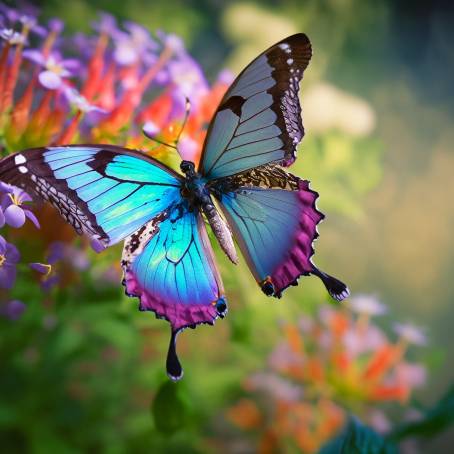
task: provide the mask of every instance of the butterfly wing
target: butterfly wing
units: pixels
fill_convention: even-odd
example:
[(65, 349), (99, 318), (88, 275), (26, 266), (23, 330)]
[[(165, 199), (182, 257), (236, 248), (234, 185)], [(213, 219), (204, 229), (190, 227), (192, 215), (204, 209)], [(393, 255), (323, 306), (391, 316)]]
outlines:
[(141, 300), (140, 307), (144, 310), (152, 310), (159, 316), (167, 319), (175, 330), (202, 323), (211, 323), (219, 315), (216, 310), (216, 303), (223, 295), (222, 282), (215, 264), (213, 254), (202, 218), (199, 213), (188, 210), (187, 206), (180, 206), (169, 214), (154, 219), (125, 242), (122, 264), (124, 270), (126, 290), (131, 295), (138, 296)]
[(182, 202), (179, 206), (158, 216), (129, 238), (125, 243), (122, 262), (125, 277), (124, 282), (127, 294), (140, 298), (140, 309), (154, 311), (157, 317), (168, 319), (171, 325), (172, 334), (167, 361), (167, 370), (170, 377), (176, 380), (181, 377), (182, 371), (176, 355), (175, 344), (176, 334), (182, 329), (202, 323), (212, 323), (219, 316), (224, 317), (227, 308), (221, 279), (216, 266), (204, 223), (199, 212), (190, 211), (186, 203)]
[(36, 194), (56, 207), (62, 215), (80, 234), (84, 233), (96, 241), (100, 247), (107, 247), (117, 242), (134, 232), (151, 219), (180, 199), (181, 177), (169, 168), (140, 152), (119, 147), (104, 145), (72, 145), (67, 146), (31, 149), (9, 156), (0, 162), (0, 180), (18, 186)]
[(287, 38), (273, 46), (256, 58), (250, 65), (246, 67), (233, 83), (222, 100), (209, 127), (202, 154), (199, 170), (207, 179), (217, 179), (272, 162), (278, 162), (286, 166), (291, 164), (295, 158), (297, 145), (305, 134), (301, 119), (301, 109), (298, 97), (299, 83), (311, 57), (311, 43), (305, 34), (297, 34)]
[(318, 194), (309, 188), (309, 183), (290, 174), (278, 167), (268, 166), (235, 175), (218, 183), (223, 186), (214, 187), (214, 192), (218, 195), (221, 207), (227, 218), (241, 249), (254, 276), (265, 293), (270, 296), (280, 297), (283, 290), (292, 285), (297, 285), (297, 279), (302, 275), (314, 274), (321, 278), (333, 298), (341, 300), (348, 296), (348, 289), (343, 283), (321, 271), (312, 263), (311, 258), (314, 252), (312, 244), (318, 235), (316, 226), (324, 217), (315, 204)]

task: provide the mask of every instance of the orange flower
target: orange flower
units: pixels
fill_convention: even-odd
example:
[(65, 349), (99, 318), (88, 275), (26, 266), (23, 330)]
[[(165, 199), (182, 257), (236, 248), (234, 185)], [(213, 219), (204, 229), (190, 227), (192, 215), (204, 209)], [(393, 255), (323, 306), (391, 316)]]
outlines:
[(372, 389), (368, 397), (374, 400), (384, 401), (393, 400), (397, 400), (403, 403), (407, 401), (409, 397), (410, 393), (410, 388), (402, 384), (394, 384), (388, 386), (384, 385), (378, 386)]
[(374, 354), (369, 362), (363, 375), (363, 378), (367, 380), (379, 380), (396, 362), (400, 356), (400, 349), (396, 348), (396, 346), (387, 344), (380, 349)]
[(284, 333), (286, 337), (288, 343), (292, 352), (303, 354), (303, 340), (301, 335), (296, 325), (287, 324), (284, 328)]
[(230, 408), (227, 412), (227, 416), (234, 424), (243, 429), (252, 429), (256, 428), (260, 426), (262, 422), (262, 417), (260, 412), (253, 400), (244, 398), (240, 400), (237, 404)]

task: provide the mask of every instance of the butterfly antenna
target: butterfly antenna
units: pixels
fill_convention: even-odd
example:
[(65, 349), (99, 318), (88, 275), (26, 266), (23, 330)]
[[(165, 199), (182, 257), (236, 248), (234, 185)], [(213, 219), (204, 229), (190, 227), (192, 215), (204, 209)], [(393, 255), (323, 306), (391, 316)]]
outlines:
[(173, 145), (162, 141), (156, 138), (145, 130), (146, 129), (142, 129), (144, 135), (151, 140), (160, 144), (174, 149), (177, 150), (176, 144), (173, 144)]
[(182, 125), (176, 140), (175, 143), (176, 147), (178, 144), (185, 127), (190, 114), (191, 106), (191, 105), (190, 101), (188, 97), (185, 97), (185, 113)]
[(173, 145), (166, 142), (164, 142), (156, 138), (144, 129), (143, 130), (144, 135), (151, 140), (156, 142), (160, 144), (174, 149), (178, 151), (177, 146), (181, 137), (183, 131), (186, 125), (187, 121), (189, 117), (191, 106), (190, 101), (186, 96), (185, 101), (185, 113), (183, 121), (182, 126), (175, 141)]

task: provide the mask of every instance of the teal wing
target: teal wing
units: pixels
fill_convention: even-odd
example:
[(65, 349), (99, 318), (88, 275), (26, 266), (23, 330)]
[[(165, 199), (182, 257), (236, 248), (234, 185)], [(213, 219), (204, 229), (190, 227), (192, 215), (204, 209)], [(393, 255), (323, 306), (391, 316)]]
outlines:
[(180, 200), (181, 177), (170, 169), (141, 152), (107, 145), (72, 145), (65, 146), (31, 149), (9, 156), (0, 162), (0, 181), (20, 186), (52, 204), (61, 214), (80, 234), (84, 233), (96, 241), (99, 247), (106, 247), (116, 243), (134, 232), (155, 216)]
[(199, 171), (208, 179), (218, 179), (272, 162), (289, 165), (295, 160), (296, 148), (304, 134), (301, 116), (301, 109), (298, 97), (299, 83), (311, 57), (311, 46), (306, 34), (296, 34), (281, 41), (260, 55), (239, 75), (227, 92), (220, 104), (211, 123), (204, 146)]

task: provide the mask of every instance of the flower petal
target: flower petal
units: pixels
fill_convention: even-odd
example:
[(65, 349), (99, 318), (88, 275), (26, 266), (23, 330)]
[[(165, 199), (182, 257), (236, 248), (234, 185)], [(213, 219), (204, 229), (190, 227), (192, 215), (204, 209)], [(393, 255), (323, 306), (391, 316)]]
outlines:
[(4, 266), (7, 264), (12, 266), (20, 260), (20, 254), (18, 250), (14, 244), (10, 243), (6, 243), (6, 252), (5, 254), (7, 259), (7, 263)]
[(0, 206), (0, 228), (4, 226), (6, 221), (5, 222), (5, 217), (3, 213), (3, 211)]
[(16, 269), (14, 266), (4, 265), (0, 268), (0, 288), (7, 289), (11, 289), (14, 284), (16, 276)]
[(9, 205), (4, 212), (6, 223), (15, 228), (22, 227), (26, 219), (24, 211), (22, 208), (14, 204)]
[(10, 195), (10, 194), (14, 192), (12, 191), (3, 195), (1, 199), (1, 207), (3, 211), (5, 211), (7, 207), (11, 205), (12, 203), (12, 199)]
[(0, 254), (3, 255), (5, 254), (6, 248), (7, 243), (5, 239), (0, 235)]
[(38, 220), (34, 214), (34, 213), (29, 210), (25, 209), (24, 212), (26, 217), (31, 220), (36, 227), (37, 228), (39, 229), (40, 227), (39, 221)]
[(1, 309), (1, 314), (5, 317), (9, 319), (14, 321), (20, 318), (26, 308), (26, 305), (22, 302), (18, 300), (13, 300), (5, 304)]
[(39, 65), (44, 66), (45, 64), (45, 60), (44, 56), (41, 51), (40, 51), (36, 49), (28, 49), (23, 51), (23, 56), (27, 59)]
[(0, 192), (5, 193), (9, 193), (13, 192), (13, 186), (12, 186), (9, 184), (2, 182), (0, 182)]
[(51, 71), (44, 71), (39, 74), (39, 80), (41, 84), (42, 85), (46, 88), (50, 89), (51, 90), (58, 89), (62, 84), (62, 80), (60, 76), (55, 73)]
[(29, 202), (33, 201), (32, 197), (26, 192), (22, 190), (20, 190), (19, 195), (20, 201), (21, 203), (25, 202)]
[(40, 263), (38, 262), (33, 262), (35, 263), (30, 263), (29, 266), (32, 269), (40, 273), (41, 274), (47, 275), (50, 274), (52, 268), (51, 265), (47, 264)]
[(97, 253), (99, 253), (103, 251), (106, 247), (101, 241), (95, 238), (91, 238), (90, 244), (93, 250)]

